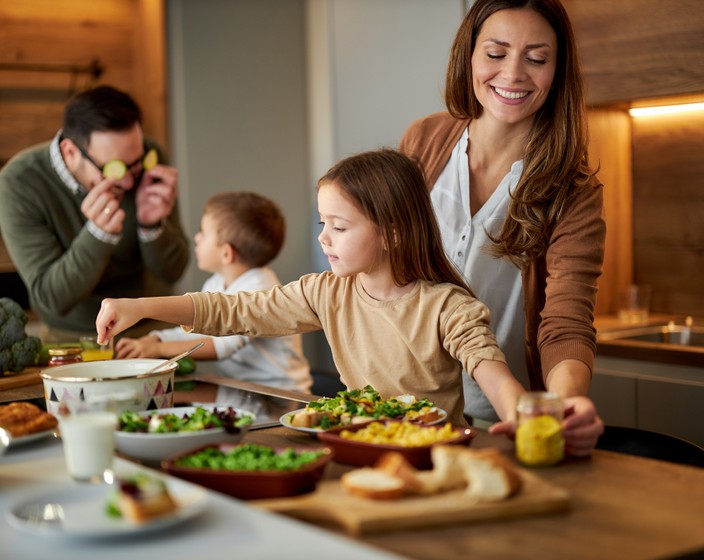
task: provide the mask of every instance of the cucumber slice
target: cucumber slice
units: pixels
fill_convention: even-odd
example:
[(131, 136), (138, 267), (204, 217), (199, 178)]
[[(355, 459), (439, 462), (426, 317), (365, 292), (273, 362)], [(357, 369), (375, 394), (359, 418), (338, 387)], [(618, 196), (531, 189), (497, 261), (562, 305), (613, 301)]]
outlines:
[(149, 170), (155, 167), (158, 163), (158, 155), (156, 149), (150, 149), (146, 154), (143, 160), (143, 166), (145, 170)]
[(119, 160), (112, 160), (105, 164), (103, 168), (103, 174), (105, 178), (111, 178), (117, 180), (122, 179), (125, 175), (127, 170), (125, 163)]

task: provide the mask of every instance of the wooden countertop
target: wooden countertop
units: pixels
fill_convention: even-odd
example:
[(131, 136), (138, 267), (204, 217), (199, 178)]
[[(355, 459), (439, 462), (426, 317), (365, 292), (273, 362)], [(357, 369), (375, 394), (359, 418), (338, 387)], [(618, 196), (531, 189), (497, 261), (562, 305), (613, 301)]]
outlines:
[[(409, 557), (425, 560), (432, 558), (522, 558), (561, 559), (656, 558), (671, 557), (695, 550), (704, 552), (704, 534), (701, 530), (704, 513), (704, 470), (626, 455), (597, 450), (590, 460), (569, 460), (560, 466), (530, 471), (551, 483), (570, 492), (572, 505), (569, 512), (499, 521), (363, 536), (359, 540)], [(314, 437), (282, 427), (251, 431), (247, 440), (268, 445), (320, 445)], [(479, 448), (494, 446), (513, 456), (513, 442), (480, 431), (471, 446)], [(350, 468), (333, 463), (325, 477), (336, 478)]]

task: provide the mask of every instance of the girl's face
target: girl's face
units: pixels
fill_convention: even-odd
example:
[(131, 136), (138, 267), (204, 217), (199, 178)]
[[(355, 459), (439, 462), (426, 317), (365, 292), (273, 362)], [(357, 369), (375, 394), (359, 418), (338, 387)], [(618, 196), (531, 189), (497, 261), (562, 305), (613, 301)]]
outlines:
[(195, 234), (195, 254), (198, 268), (203, 271), (211, 273), (219, 272), (222, 266), (222, 262), (224, 246), (218, 239), (217, 230), (215, 220), (210, 214), (206, 213), (202, 217), (200, 231)]
[(496, 12), (486, 19), (478, 35), (471, 59), (473, 87), (478, 100), (484, 109), (484, 115), (503, 123), (512, 124), (531, 122), (535, 114), (547, 99), (555, 74), (557, 55), (557, 40), (555, 32), (543, 17), (531, 9), (506, 9)]
[(318, 189), (318, 205), (322, 229), (318, 239), (334, 274), (343, 277), (361, 273), (372, 274), (389, 269), (389, 260), (384, 250), (382, 237), (376, 227), (334, 183), (323, 183)]

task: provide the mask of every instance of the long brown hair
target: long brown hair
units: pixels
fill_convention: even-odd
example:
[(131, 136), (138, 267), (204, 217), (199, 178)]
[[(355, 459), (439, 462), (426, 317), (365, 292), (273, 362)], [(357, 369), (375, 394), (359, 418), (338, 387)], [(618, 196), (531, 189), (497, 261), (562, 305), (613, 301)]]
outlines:
[(388, 248), (392, 273), (397, 286), (403, 286), (415, 280), (425, 280), (433, 282), (449, 282), (457, 285), (472, 293), (462, 276), (446, 256), (442, 245), (440, 233), (421, 169), (409, 158), (395, 150), (385, 148), (375, 151), (361, 153), (342, 160), (332, 167), (318, 182), (318, 188), (327, 183), (336, 185), (378, 229)]
[(527, 260), (544, 255), (551, 233), (575, 194), (581, 189), (586, 188), (594, 174), (588, 163), (588, 136), (583, 84), (572, 27), (567, 14), (559, 0), (476, 0), (460, 26), (452, 47), (446, 78), (445, 102), (449, 111), (456, 118), (478, 118), (482, 113), (482, 108), (473, 90), (471, 60), (477, 37), (486, 19), (499, 10), (527, 8), (537, 12), (549, 23), (557, 36), (557, 62), (552, 87), (544, 104), (536, 113), (531, 131), (528, 136), (523, 159), (523, 172), (513, 195), (507, 218), (500, 233), (489, 250), (497, 256), (507, 256), (520, 268)]

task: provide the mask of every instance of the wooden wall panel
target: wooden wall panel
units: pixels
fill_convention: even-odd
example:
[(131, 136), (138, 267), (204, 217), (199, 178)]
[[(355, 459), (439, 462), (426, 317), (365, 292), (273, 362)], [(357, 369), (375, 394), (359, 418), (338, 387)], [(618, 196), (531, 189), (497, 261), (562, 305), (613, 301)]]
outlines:
[(596, 314), (615, 314), (617, 310), (617, 296), (619, 290), (632, 282), (633, 270), (633, 242), (631, 138), (631, 119), (626, 111), (615, 109), (590, 109), (589, 114), (590, 140), (589, 154), (591, 166), (599, 169), (598, 177), (604, 185), (604, 202), (607, 228), (606, 249), (603, 273), (599, 280)]
[(572, 21), (588, 88), (588, 99), (591, 104), (598, 105), (637, 99), (700, 92), (704, 89), (704, 5), (701, 0), (562, 0)]
[[(50, 138), (60, 128), (63, 105), (72, 93), (100, 83), (113, 85), (131, 93), (143, 108), (145, 115), (145, 132), (167, 146), (163, 0), (33, 0), (3, 0), (0, 4), (0, 131), (0, 164), (22, 148)], [(74, 75), (68, 72), (9, 71), (7, 65), (18, 64), (76, 66), (87, 66), (97, 58), (105, 70), (96, 82), (89, 74)]]
[(635, 281), (653, 286), (652, 309), (656, 311), (704, 316), (704, 189), (704, 110), (676, 115), (633, 118), (634, 212)]
[[(21, 149), (51, 139), (61, 126), (64, 104), (73, 93), (100, 84), (109, 84), (131, 93), (144, 112), (144, 131), (168, 150), (168, 120), (164, 0), (1, 0), (0, 5), (0, 166)], [(71, 66), (88, 67), (93, 60), (98, 60), (104, 71), (97, 80), (90, 74), (63, 72), (20, 71), (16, 65)], [(6, 272), (14, 270), (0, 239), (0, 271)]]

